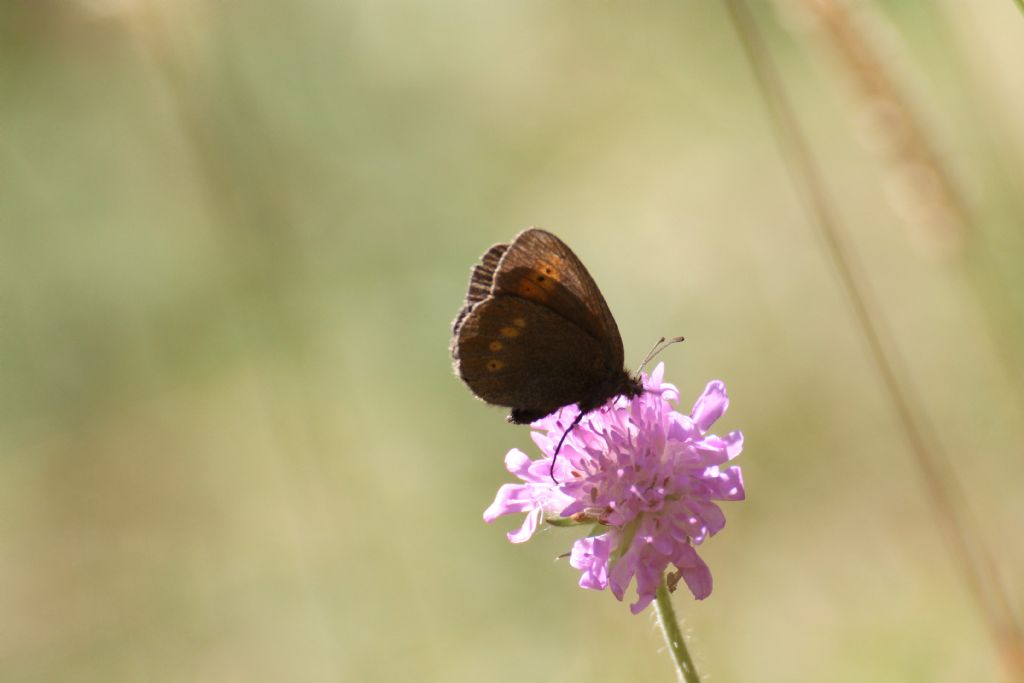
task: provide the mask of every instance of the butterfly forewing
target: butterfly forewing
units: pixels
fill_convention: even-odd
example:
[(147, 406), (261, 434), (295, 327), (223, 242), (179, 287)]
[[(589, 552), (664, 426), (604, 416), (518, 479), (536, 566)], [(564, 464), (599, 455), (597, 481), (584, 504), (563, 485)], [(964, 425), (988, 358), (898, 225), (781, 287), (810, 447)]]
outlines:
[(499, 263), (492, 288), (492, 296), (513, 296), (529, 300), (548, 308), (575, 325), (601, 344), (609, 367), (621, 369), (623, 362), (622, 342), (616, 324), (600, 291), (589, 273), (570, 248), (554, 235), (543, 230), (532, 228), (519, 234), (505, 252)]
[(487, 251), (473, 270), (466, 299), (453, 324), (452, 353), (456, 371), (478, 397), (491, 404), (511, 407), (510, 421), (526, 424), (569, 404), (578, 404), (583, 412), (596, 408), (617, 394), (638, 395), (643, 387), (624, 370), (621, 337), (607, 304), (587, 270), (567, 245), (549, 232), (531, 228), (519, 234), (510, 244), (497, 244)]
[[(474, 306), (482, 301), (490, 295), (494, 277), (501, 257), (508, 248), (509, 244), (495, 244), (481, 258), (481, 262), (473, 268), (465, 303), (453, 323), (453, 334), (457, 335), (459, 327), (466, 316)], [(453, 344), (452, 352), (457, 353), (457, 345)]]

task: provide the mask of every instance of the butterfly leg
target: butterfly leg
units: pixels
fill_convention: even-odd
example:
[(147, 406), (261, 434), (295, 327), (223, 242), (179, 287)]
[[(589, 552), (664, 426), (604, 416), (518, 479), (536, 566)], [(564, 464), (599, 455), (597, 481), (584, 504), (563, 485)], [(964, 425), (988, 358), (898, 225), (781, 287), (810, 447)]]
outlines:
[(550, 467), (549, 474), (552, 480), (556, 485), (560, 484), (553, 474), (556, 461), (561, 448), (565, 440), (571, 431), (579, 424), (586, 413), (581, 411), (565, 431), (561, 437), (557, 445), (552, 458), (552, 462)]

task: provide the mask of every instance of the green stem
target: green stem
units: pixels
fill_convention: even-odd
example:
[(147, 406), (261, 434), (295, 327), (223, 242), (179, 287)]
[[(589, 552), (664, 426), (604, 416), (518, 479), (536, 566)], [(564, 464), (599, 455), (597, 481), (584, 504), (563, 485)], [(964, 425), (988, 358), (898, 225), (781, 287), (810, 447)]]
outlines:
[(674, 661), (679, 681), (683, 683), (700, 683), (700, 677), (695, 668), (686, 646), (684, 637), (679, 625), (671, 599), (667, 584), (667, 579), (663, 574), (654, 603), (659, 623)]
[(1024, 0), (1015, 0), (1017, 6), (1020, 11), (1024, 14)]

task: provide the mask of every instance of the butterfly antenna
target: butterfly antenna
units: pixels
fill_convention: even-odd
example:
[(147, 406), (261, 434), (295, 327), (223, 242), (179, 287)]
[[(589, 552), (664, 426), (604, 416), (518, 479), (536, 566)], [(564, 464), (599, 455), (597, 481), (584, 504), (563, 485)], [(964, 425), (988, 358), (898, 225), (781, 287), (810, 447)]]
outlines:
[(644, 359), (639, 366), (636, 373), (637, 378), (639, 378), (645, 366), (659, 353), (669, 346), (673, 344), (681, 342), (685, 340), (684, 336), (679, 336), (668, 340), (663, 337), (658, 340)]
[(556, 485), (560, 485), (560, 484), (554, 475), (554, 470), (558, 455), (563, 444), (569, 434), (580, 422), (585, 413), (581, 411), (570, 425), (565, 431), (561, 437), (557, 445), (552, 458), (552, 462), (550, 467), (549, 474), (552, 480)]

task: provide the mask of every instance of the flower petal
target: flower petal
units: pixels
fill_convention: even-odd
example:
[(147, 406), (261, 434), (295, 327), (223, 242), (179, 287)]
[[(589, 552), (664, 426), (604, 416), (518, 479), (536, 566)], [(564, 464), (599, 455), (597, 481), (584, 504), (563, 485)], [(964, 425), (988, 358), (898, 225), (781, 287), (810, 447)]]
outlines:
[(700, 520), (707, 535), (713, 535), (725, 527), (725, 518), (724, 514), (719, 506), (712, 502), (694, 499), (687, 502), (687, 506)]
[(539, 508), (535, 508), (527, 514), (521, 526), (518, 530), (507, 532), (507, 538), (512, 543), (521, 543), (530, 539), (538, 527), (542, 512)]
[(664, 375), (665, 366), (664, 362), (659, 362), (657, 366), (653, 369), (646, 385), (650, 388), (656, 390), (660, 389)]
[(685, 545), (680, 547), (681, 552), (673, 562), (678, 569), (691, 592), (697, 600), (702, 600), (709, 596), (712, 591), (713, 584), (710, 570), (694, 549), (690, 546)]
[(638, 564), (639, 555), (632, 547), (626, 551), (626, 553), (610, 568), (608, 584), (613, 594), (618, 600), (622, 601), (624, 597), (625, 591), (634, 575)]
[(726, 451), (730, 460), (739, 455), (743, 447), (743, 434), (739, 431), (732, 431), (725, 436), (718, 439), (725, 445)]
[(745, 491), (741, 469), (737, 466), (732, 466), (727, 468), (719, 473), (717, 484), (719, 491), (719, 497), (724, 500), (737, 501), (745, 499)]
[(499, 489), (495, 499), (489, 507), (483, 513), (484, 522), (490, 523), (501, 516), (529, 510), (538, 507), (532, 496), (529, 485), (515, 484), (504, 484)]
[(602, 590), (608, 586), (608, 561), (611, 548), (610, 533), (599, 536), (587, 537), (577, 540), (573, 546), (570, 557), (570, 565), (583, 572), (579, 581), (579, 585), (584, 588), (594, 590)]
[(671, 441), (684, 442), (689, 439), (695, 439), (700, 438), (701, 433), (690, 417), (677, 412), (674, 412), (669, 414), (668, 437)]
[(531, 478), (528, 472), (529, 468), (533, 461), (524, 453), (520, 449), (513, 448), (505, 455), (505, 464), (507, 471), (517, 476), (524, 481), (530, 481)]
[(649, 561), (643, 563), (637, 568), (636, 579), (638, 600), (630, 605), (631, 612), (635, 615), (644, 610), (654, 599), (664, 570), (664, 566), (667, 562), (659, 562), (657, 558), (652, 557)]
[(706, 432), (716, 420), (720, 418), (727, 408), (729, 402), (724, 383), (718, 380), (709, 382), (700, 398), (695, 403), (691, 416), (696, 424), (702, 432)]
[(709, 435), (700, 441), (693, 444), (693, 449), (700, 457), (700, 463), (706, 467), (716, 466), (722, 464), (729, 460), (728, 452), (726, 444), (718, 437), (713, 435)]

